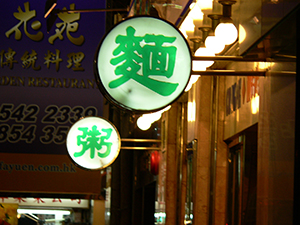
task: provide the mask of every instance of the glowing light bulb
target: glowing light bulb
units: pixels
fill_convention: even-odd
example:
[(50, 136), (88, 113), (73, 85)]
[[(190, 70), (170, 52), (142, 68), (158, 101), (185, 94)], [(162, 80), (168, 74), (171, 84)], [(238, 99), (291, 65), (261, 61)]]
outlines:
[(181, 25), (179, 29), (180, 29), (180, 30), (183, 34), (185, 33), (186, 35), (184, 36), (192, 37), (194, 33), (195, 27), (195, 25), (194, 25), (192, 17), (188, 15)]
[(213, 1), (211, 0), (197, 0), (196, 4), (200, 7), (198, 8), (204, 9), (202, 10), (212, 9), (213, 5)]
[(151, 121), (148, 121), (146, 117), (142, 116), (138, 118), (137, 121), (137, 125), (140, 129), (146, 131), (144, 130), (148, 130), (151, 126), (152, 125)]
[(201, 9), (198, 4), (194, 3), (192, 3), (190, 7), (190, 11), (191, 10), (188, 15), (189, 16), (192, 18), (193, 22), (197, 28), (198, 27), (201, 26), (203, 19), (203, 11), (202, 13)]
[(185, 89), (185, 92), (188, 92), (191, 88), (194, 83), (196, 83), (200, 76), (201, 75), (192, 75), (190, 78), (189, 82)]
[(160, 111), (155, 112), (150, 114), (146, 114), (149, 115), (149, 120), (153, 121), (152, 122), (152, 123), (160, 119), (161, 117), (162, 112)]
[(237, 29), (233, 23), (229, 22), (230, 23), (226, 22), (228, 23), (221, 23), (216, 27), (215, 32), (215, 36), (221, 40), (222, 40), (225, 45), (229, 45), (233, 43), (237, 39), (238, 35)]
[(144, 114), (137, 119), (137, 126), (142, 130), (148, 130), (154, 122), (159, 120), (160, 119), (163, 112), (167, 111), (172, 107), (169, 105), (163, 109), (153, 113)]
[(206, 48), (210, 49), (210, 50), (216, 54), (217, 54), (223, 51), (225, 47), (225, 46), (224, 42), (219, 38), (215, 36), (208, 36), (205, 41), (205, 44)]
[[(214, 52), (209, 49), (204, 47), (201, 47), (197, 49), (195, 53), (195, 56), (215, 56)], [(195, 66), (197, 68), (202, 68), (200, 69), (209, 67), (215, 62), (213, 61), (195, 61), (195, 63), (193, 63), (193, 69), (193, 70), (197, 71), (194, 67)]]

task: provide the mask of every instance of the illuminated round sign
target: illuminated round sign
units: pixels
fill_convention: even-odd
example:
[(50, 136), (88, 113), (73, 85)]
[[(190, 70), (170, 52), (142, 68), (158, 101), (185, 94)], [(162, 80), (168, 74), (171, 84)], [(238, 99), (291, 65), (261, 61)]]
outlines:
[(84, 168), (91, 169), (101, 169), (106, 167), (113, 163), (117, 157), (119, 153), (121, 145), (120, 135), (112, 123), (102, 118), (98, 117), (85, 117), (73, 124), (68, 133), (66, 143), (67, 141), (67, 149), (70, 156), (75, 163)]
[(96, 79), (100, 90), (106, 98), (117, 105), (132, 111), (148, 112), (160, 110), (175, 101), (183, 92), (189, 80), (191, 72), (191, 53), (187, 41), (178, 29), (172, 24), (164, 20), (147, 16), (131, 17), (117, 24), (104, 38), (99, 45), (95, 58), (94, 70)]

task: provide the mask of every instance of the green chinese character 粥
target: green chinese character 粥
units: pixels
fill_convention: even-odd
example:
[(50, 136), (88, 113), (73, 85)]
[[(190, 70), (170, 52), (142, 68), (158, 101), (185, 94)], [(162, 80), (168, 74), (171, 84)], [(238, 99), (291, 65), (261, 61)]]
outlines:
[[(147, 34), (142, 37), (134, 35), (136, 30), (130, 26), (126, 30), (127, 36), (119, 35), (116, 38), (115, 42), (120, 45), (112, 52), (115, 58), (111, 59), (110, 63), (115, 66), (118, 65), (115, 70), (115, 75), (122, 76), (108, 83), (110, 88), (116, 88), (132, 79), (153, 91), (163, 96), (169, 96), (174, 92), (179, 84), (152, 79), (148, 76), (163, 76), (167, 78), (172, 77), (175, 65), (177, 48), (174, 46), (164, 45), (164, 43), (173, 43), (176, 39), (176, 37), (166, 37), (162, 35), (157, 35)], [(138, 73), (142, 67), (142, 74), (138, 74)]]
[[(77, 144), (78, 146), (82, 145), (82, 150), (79, 152), (74, 153), (74, 157), (79, 157), (83, 155), (86, 151), (90, 150), (90, 158), (92, 159), (96, 156), (96, 151), (98, 151), (97, 154), (99, 157), (104, 158), (108, 156), (110, 154), (111, 150), (112, 143), (110, 142), (105, 142), (110, 138), (112, 131), (111, 127), (106, 129), (104, 128), (100, 130), (105, 133), (107, 134), (105, 135), (101, 135), (102, 133), (96, 128), (98, 127), (94, 125), (90, 131), (87, 127), (82, 127), (78, 128), (78, 130), (83, 132), (83, 134), (77, 136)], [(103, 146), (106, 146), (106, 151), (103, 153), (100, 152)]]

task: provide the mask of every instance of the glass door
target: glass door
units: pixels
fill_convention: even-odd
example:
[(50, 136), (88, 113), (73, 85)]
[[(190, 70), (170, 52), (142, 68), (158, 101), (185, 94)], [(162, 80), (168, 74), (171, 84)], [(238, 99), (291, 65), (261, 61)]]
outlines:
[(242, 169), (241, 165), (242, 153), (242, 146), (243, 145), (239, 144), (234, 146), (229, 149), (229, 154), (228, 159), (229, 165), (228, 170), (229, 168), (228, 185), (228, 190), (227, 197), (228, 195), (227, 208), (227, 224), (230, 225), (236, 225), (240, 224), (241, 206), (240, 202), (241, 200), (241, 179)]
[(228, 146), (228, 177), (227, 200), (227, 212), (226, 225), (256, 225), (256, 202), (257, 170), (257, 124), (242, 132), (239, 137), (232, 140)]

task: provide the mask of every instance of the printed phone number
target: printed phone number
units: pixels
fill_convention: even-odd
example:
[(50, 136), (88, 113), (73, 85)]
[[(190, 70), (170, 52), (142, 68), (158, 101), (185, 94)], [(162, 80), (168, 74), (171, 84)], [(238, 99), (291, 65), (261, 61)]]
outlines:
[[(11, 125), (3, 123), (0, 124), (0, 144), (7, 141), (11, 143), (16, 143), (20, 141), (24, 141), (27, 143), (32, 143), (36, 138), (37, 124), (32, 124), (28, 126), (23, 126), (25, 125), (19, 123), (36, 123), (38, 114), (39, 114), (40, 110), (39, 106), (34, 104), (27, 105), (21, 104), (15, 107), (13, 104), (2, 104), (0, 108), (0, 122), (14, 121), (18, 123), (16, 124)], [(41, 124), (56, 124), (54, 123), (63, 124), (70, 123), (72, 124), (79, 120), (81, 117), (90, 116), (97, 116), (98, 111), (96, 107), (90, 106), (86, 108), (80, 106), (76, 106), (72, 108), (66, 105), (59, 107), (55, 105), (49, 105), (44, 110), (45, 114), (41, 120)], [(61, 144), (65, 143), (66, 137), (70, 126), (61, 126), (47, 125), (42, 128), (43, 135), (40, 136), (39, 139), (43, 144), (51, 144), (49, 143)]]

